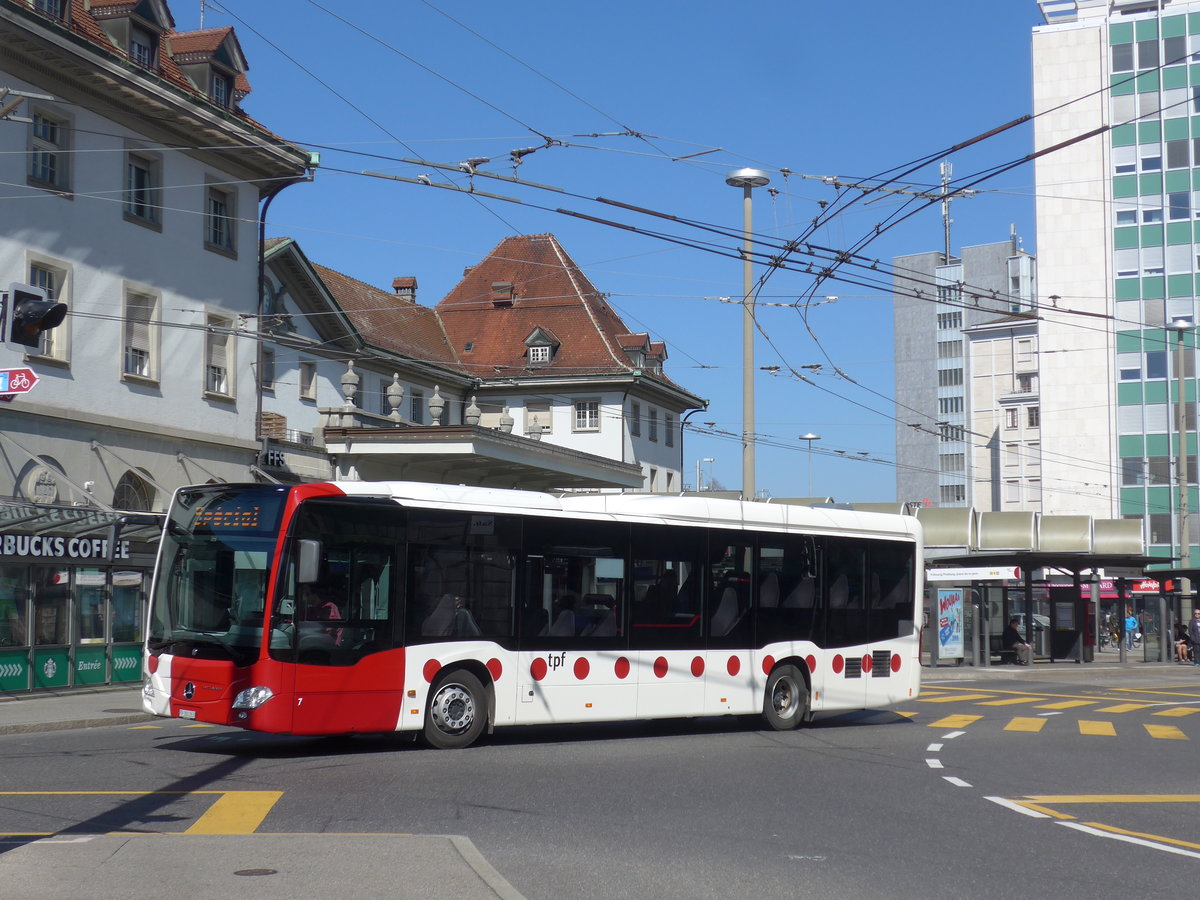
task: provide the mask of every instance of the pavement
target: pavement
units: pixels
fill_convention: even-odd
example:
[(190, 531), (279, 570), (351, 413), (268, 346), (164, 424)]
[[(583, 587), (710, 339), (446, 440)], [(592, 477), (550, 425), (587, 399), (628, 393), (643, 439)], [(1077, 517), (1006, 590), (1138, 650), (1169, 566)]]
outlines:
[[(129, 833), (85, 834), (65, 831), (49, 836), (0, 835), (0, 895), (9, 900), (76, 900), (81, 896), (118, 897), (128, 900), (162, 900), (164, 874), (193, 900), (224, 900), (247, 893), (264, 900), (341, 896), (470, 900), (522, 900), (522, 895), (498, 873), (467, 837), (457, 835), (357, 834), (183, 833)], [(133, 686), (70, 690), (49, 693), (0, 695), (0, 736), (92, 727), (146, 724), (155, 719), (141, 711), (141, 683)]]
[[(186, 885), (194, 900), (224, 900), (242, 890), (266, 899), (345, 894), (402, 898), (499, 898), (521, 900), (522, 895), (490, 865), (467, 837), (454, 835), (270, 834), (255, 830), (245, 834), (138, 834), (132, 833), (80, 834), (67, 831), (51, 836), (0, 836), (0, 880), (6, 900), (76, 900), (80, 895), (120, 896), (129, 900), (161, 900), (161, 885), (145, 877), (169, 864), (172, 882)], [(154, 719), (141, 711), (140, 684), (31, 694), (0, 694), (0, 735), (148, 723)], [(1116, 652), (1100, 652), (1094, 662), (1081, 665), (1071, 661), (977, 667), (946, 664), (923, 668), (923, 680), (931, 682), (991, 679), (1039, 682), (1086, 673), (1089, 678), (1106, 674), (1149, 677), (1200, 676), (1195, 667), (1172, 663), (1147, 663), (1132, 657), (1121, 663)]]

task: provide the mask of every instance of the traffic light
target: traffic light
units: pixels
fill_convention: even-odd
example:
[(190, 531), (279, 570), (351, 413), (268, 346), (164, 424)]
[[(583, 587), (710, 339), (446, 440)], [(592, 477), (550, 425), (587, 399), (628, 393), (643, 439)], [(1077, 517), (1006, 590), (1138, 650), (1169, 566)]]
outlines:
[(7, 301), (8, 323), (6, 338), (10, 343), (33, 348), (39, 348), (42, 332), (55, 328), (63, 322), (67, 312), (67, 305), (47, 298), (44, 289), (25, 284), (11, 283)]

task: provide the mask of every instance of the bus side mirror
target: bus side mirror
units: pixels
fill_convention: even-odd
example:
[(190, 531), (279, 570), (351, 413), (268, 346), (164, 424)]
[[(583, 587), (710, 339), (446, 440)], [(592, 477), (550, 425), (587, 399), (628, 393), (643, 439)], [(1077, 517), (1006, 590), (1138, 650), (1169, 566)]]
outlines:
[(322, 552), (321, 542), (316, 540), (302, 539), (298, 541), (297, 566), (297, 582), (303, 584), (311, 584), (318, 580), (320, 572), (320, 563)]

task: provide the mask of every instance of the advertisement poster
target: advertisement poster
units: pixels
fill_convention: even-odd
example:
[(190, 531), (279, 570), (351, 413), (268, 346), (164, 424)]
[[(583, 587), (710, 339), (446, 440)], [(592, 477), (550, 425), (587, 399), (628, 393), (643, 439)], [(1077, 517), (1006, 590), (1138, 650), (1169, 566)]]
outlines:
[(963, 657), (963, 618), (964, 612), (962, 589), (938, 589), (938, 657), (942, 659)]

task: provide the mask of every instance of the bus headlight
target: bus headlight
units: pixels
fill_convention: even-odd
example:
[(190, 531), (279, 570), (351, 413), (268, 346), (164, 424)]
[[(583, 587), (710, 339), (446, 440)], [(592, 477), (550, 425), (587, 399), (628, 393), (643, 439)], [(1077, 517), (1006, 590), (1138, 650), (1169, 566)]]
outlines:
[(152, 702), (155, 698), (155, 689), (150, 679), (146, 679), (143, 684), (142, 695), (144, 700)]
[(255, 686), (239, 692), (232, 703), (232, 709), (256, 709), (271, 699), (274, 695), (271, 689), (265, 686)]

